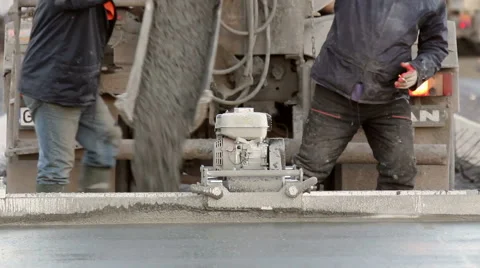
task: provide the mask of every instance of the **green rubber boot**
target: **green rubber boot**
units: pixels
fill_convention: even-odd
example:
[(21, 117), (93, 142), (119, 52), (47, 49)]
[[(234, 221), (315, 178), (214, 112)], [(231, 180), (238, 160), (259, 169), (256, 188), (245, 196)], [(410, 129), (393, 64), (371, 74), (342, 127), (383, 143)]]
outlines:
[(110, 168), (103, 168), (87, 166), (83, 166), (82, 175), (80, 179), (80, 192), (87, 192), (96, 193), (109, 192), (110, 188), (110, 184), (111, 170)]
[(36, 187), (36, 192), (39, 193), (60, 193), (65, 191), (65, 185), (61, 184), (37, 184)]

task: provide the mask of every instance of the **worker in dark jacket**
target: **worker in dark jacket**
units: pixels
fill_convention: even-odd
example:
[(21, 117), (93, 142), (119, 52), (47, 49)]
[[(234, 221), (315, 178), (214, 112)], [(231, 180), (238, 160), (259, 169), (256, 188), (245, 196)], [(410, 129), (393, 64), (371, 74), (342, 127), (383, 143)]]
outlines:
[[(317, 83), (311, 110), (305, 124), (300, 151), (294, 160), (295, 164), (303, 168), (306, 175), (318, 177), (320, 184), (330, 174), (337, 160), (358, 130), (362, 127), (378, 164), (377, 168), (379, 173), (377, 190), (409, 190), (414, 188), (416, 172), (416, 160), (414, 154), (413, 131), (409, 101), (409, 90), (414, 90), (440, 70), (442, 62), (448, 54), (446, 8), (444, 0), (421, 1), (417, 0), (337, 0), (334, 7), (335, 17), (329, 33), (312, 69), (312, 78)], [(418, 55), (412, 60), (412, 46), (418, 38)]]
[(98, 92), (101, 65), (106, 45), (112, 33), (116, 18), (115, 6), (111, 0), (39, 0), (34, 18), (30, 40), (23, 63), (19, 89), (27, 106), (32, 114), (39, 146), (39, 153), (37, 183), (37, 192), (61, 192), (68, 183), (74, 161), (76, 140), (85, 149), (82, 175), (80, 179), (81, 191), (90, 192), (103, 192), (109, 190), (110, 170), (115, 164), (121, 132)]

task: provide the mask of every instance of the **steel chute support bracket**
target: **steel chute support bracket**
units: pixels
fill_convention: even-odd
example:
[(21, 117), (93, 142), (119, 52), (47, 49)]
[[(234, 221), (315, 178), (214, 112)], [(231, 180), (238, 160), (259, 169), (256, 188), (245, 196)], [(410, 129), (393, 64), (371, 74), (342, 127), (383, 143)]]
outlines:
[[(149, 43), (150, 32), (155, 14), (154, 15), (155, 5), (154, 0), (146, 0), (142, 24), (139, 35), (133, 63), (126, 89), (126, 92), (118, 96), (114, 105), (118, 110), (119, 114), (129, 127), (133, 127), (135, 104), (140, 88), (143, 69)], [(206, 68), (207, 71), (203, 83), (205, 89), (207, 89), (211, 81), (214, 65), (220, 31), (222, 6), (223, 0), (218, 0), (218, 3), (214, 25), (214, 35), (213, 33), (210, 46), (209, 57)]]
[(135, 102), (139, 92), (141, 81), (143, 66), (146, 57), (149, 41), (149, 37), (152, 26), (154, 13), (154, 4), (153, 0), (146, 0), (145, 2), (144, 13), (142, 23), (135, 53), (134, 61), (132, 67), (126, 89), (126, 92), (118, 96), (116, 101), (114, 104), (123, 120), (131, 127), (133, 125), (133, 121)]

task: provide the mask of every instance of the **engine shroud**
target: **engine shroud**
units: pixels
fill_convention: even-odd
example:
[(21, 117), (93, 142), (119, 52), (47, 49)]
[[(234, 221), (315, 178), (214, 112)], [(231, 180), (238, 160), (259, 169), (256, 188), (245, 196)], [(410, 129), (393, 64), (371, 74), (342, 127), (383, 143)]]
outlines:
[(222, 180), (226, 188), (233, 192), (274, 191), (279, 191), (284, 185), (284, 176), (278, 176), (267, 177), (261, 176), (255, 176), (255, 170), (281, 170), (285, 169), (285, 145), (283, 139), (267, 139), (267, 133), (271, 128), (271, 116), (265, 113), (254, 112), (253, 108), (235, 108), (232, 113), (226, 113), (217, 115), (215, 127), (217, 137), (215, 141), (213, 170), (220, 171), (224, 170), (237, 171), (237, 176), (232, 177), (226, 176)]
[(221, 114), (216, 117), (215, 129), (217, 138), (214, 147), (214, 162), (212, 167), (201, 167), (201, 183), (191, 186), (191, 191), (217, 200), (221, 199), (224, 195), (245, 194), (249, 193), (254, 194), (271, 194), (278, 195), (279, 200), (285, 197), (295, 198), (315, 186), (318, 182), (317, 178), (312, 177), (304, 180), (302, 168), (290, 167), (286, 166), (284, 139), (280, 138), (267, 139), (267, 133), (271, 128), (271, 116), (265, 113), (255, 113), (252, 108), (235, 108), (233, 112)]

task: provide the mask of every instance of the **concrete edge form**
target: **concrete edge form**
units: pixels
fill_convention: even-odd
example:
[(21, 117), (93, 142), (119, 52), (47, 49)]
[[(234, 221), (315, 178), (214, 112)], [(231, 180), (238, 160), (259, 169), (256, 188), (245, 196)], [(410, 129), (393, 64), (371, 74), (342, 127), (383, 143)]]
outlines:
[(434, 191), (390, 192), (374, 194), (373, 192), (349, 193), (340, 194), (336, 195), (332, 194), (308, 194), (303, 196), (303, 210), (310, 212), (321, 212), (325, 214), (336, 214), (340, 213), (389, 217), (395, 218), (397, 216), (428, 216), (441, 215), (476, 216), (480, 215), (480, 196), (478, 191), (474, 190), (470, 191)]
[(74, 215), (83, 217), (96, 212), (102, 215), (117, 212), (136, 213), (143, 207), (148, 207), (149, 212), (172, 210), (209, 212), (222, 211), (234, 212), (256, 211), (260, 213), (267, 211), (276, 211), (295, 212), (301, 214), (342, 217), (347, 216), (377, 217), (390, 218), (426, 216), (480, 216), (480, 194), (477, 190), (467, 191), (386, 191), (382, 192), (368, 191), (322, 192), (307, 193), (295, 199), (288, 198), (282, 193), (227, 193), (221, 200), (216, 200), (195, 194), (189, 193), (107, 193), (103, 194), (85, 193), (27, 194), (7, 194), (4, 198), (0, 198), (0, 222), (20, 221), (25, 218), (41, 221), (48, 219), (47, 215), (62, 216)]
[(137, 206), (154, 206), (178, 208), (199, 209), (203, 209), (203, 197), (189, 193), (47, 193), (39, 194), (7, 194), (5, 198), (0, 199), (0, 218), (25, 217), (39, 215), (63, 215), (82, 214), (109, 209), (128, 209)]

